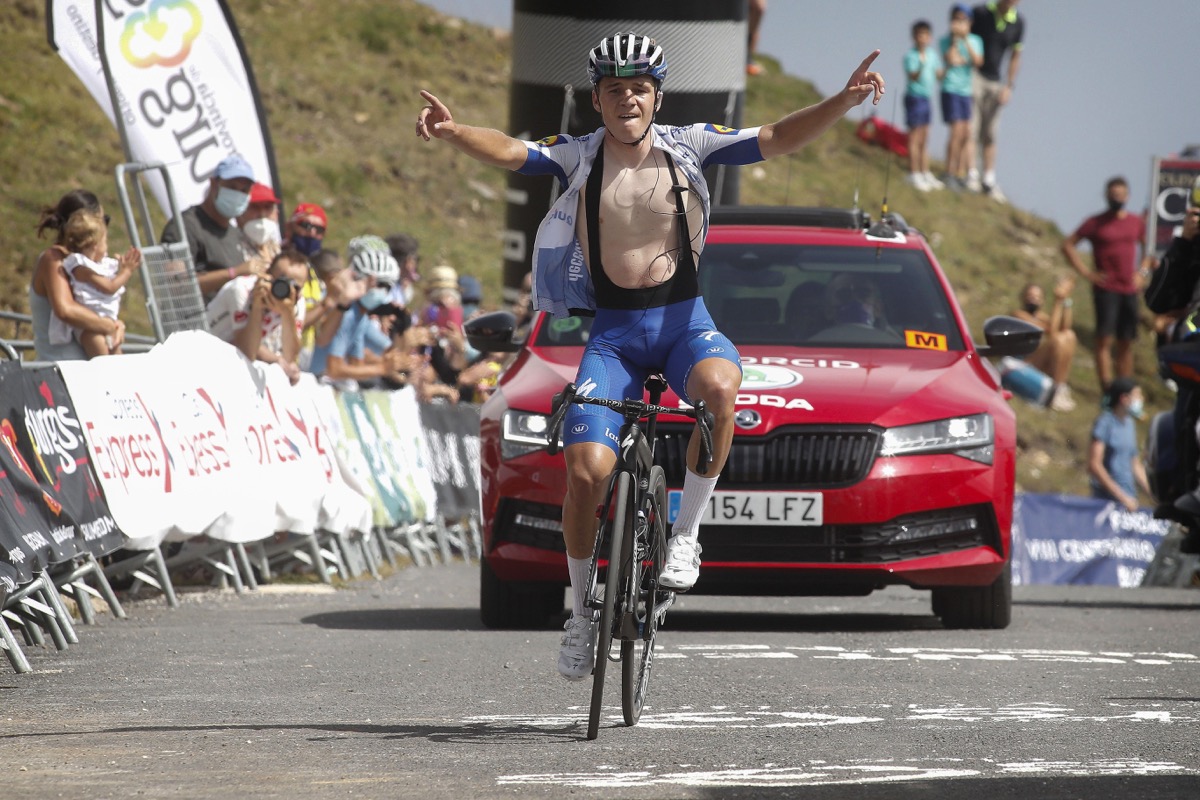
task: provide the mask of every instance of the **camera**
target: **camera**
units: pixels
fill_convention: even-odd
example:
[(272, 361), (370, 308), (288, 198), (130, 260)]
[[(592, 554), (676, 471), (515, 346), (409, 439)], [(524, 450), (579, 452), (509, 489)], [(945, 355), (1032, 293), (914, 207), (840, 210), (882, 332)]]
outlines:
[(283, 300), (291, 297), (293, 289), (293, 282), (286, 278), (277, 277), (272, 280), (270, 288), (270, 292), (273, 297), (279, 300)]

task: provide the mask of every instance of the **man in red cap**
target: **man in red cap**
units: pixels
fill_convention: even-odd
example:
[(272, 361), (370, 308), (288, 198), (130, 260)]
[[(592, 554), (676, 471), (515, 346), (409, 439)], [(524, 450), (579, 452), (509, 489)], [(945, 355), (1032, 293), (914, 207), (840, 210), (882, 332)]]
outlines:
[[(296, 206), (288, 223), (286, 244), (311, 258), (322, 249), (327, 227), (327, 214), (321, 206), (313, 203), (301, 203)], [(309, 276), (302, 289), (302, 297), (306, 310), (305, 324), (302, 334), (302, 354), (301, 365), (306, 366), (315, 345), (315, 331), (326, 309), (324, 302), (327, 295), (326, 288), (314, 271), (310, 269)]]
[(279, 199), (271, 187), (260, 183), (255, 183), (250, 190), (250, 203), (246, 211), (238, 217), (238, 226), (242, 236), (242, 250), (247, 259), (258, 258), (268, 263), (280, 252), (282, 238), (278, 220), (278, 211)]

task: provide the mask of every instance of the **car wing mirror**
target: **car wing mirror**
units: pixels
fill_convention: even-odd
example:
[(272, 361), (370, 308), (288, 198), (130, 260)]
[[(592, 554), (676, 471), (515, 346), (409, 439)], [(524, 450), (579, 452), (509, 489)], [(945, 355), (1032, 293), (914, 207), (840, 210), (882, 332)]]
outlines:
[(521, 343), (513, 341), (517, 325), (515, 315), (508, 311), (496, 311), (475, 317), (464, 324), (464, 330), (467, 340), (471, 347), (481, 352), (515, 352), (521, 348)]
[(981, 355), (991, 357), (1011, 356), (1020, 357), (1033, 353), (1040, 344), (1043, 332), (1039, 326), (1011, 316), (1000, 315), (986, 319), (984, 326), (985, 345), (976, 345), (977, 352)]

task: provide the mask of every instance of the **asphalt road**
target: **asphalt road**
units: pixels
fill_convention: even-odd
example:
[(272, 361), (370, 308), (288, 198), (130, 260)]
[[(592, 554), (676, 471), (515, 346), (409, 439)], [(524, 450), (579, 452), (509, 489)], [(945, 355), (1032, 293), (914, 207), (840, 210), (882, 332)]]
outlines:
[(214, 798), (406, 797), (807, 798), (1196, 798), (1200, 792), (1200, 591), (1017, 587), (1013, 626), (1003, 631), (947, 631), (930, 614), (927, 596), (899, 588), (865, 598), (683, 598), (666, 619), (648, 708), (637, 728), (621, 726), (616, 670), (610, 670), (608, 689), (614, 705), (597, 741), (583, 740), (590, 683), (568, 684), (555, 674), (556, 632), (485, 631), (476, 612), (477, 568), (461, 564), (400, 571), (381, 582), (359, 580), (346, 589), (274, 586), (242, 596), (212, 591), (187, 595), (175, 611), (154, 600), (132, 604), (126, 622), (106, 617), (67, 652), (29, 650), (35, 673), (17, 676), (0, 666), (0, 787), (12, 798), (151, 797)]

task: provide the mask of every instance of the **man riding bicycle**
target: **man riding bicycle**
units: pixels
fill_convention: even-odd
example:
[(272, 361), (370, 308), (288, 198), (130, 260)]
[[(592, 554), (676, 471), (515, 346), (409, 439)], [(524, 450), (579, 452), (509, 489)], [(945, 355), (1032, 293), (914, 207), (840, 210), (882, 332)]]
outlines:
[[(420, 91), (427, 104), (419, 113), (415, 130), (422, 139), (438, 138), (479, 161), (528, 174), (557, 176), (563, 191), (538, 229), (532, 266), (534, 307), (559, 316), (596, 315), (575, 383), (579, 394), (618, 399), (641, 397), (646, 376), (659, 371), (684, 402), (704, 401), (714, 416), (712, 461), (705, 477), (697, 473), (698, 433), (690, 441), (683, 493), (659, 584), (681, 592), (693, 587), (700, 569), (699, 523), (730, 449), (741, 370), (737, 349), (715, 326), (698, 291), (697, 270), (707, 234), (710, 200), (702, 170), (711, 164), (747, 164), (798, 151), (873, 93), (877, 104), (885, 89), (882, 75), (868, 70), (880, 51), (866, 57), (840, 93), (765, 126), (739, 130), (711, 124), (668, 127), (653, 122), (662, 101), (667, 62), (662, 47), (649, 37), (627, 32), (605, 38), (589, 52), (587, 69), (593, 87), (592, 103), (604, 126), (579, 138), (563, 134), (526, 142), (495, 130), (459, 124), (433, 93)], [(567, 478), (563, 525), (574, 610), (563, 631), (558, 669), (569, 680), (581, 680), (592, 672), (597, 622), (586, 603), (590, 562), (597, 529), (596, 508), (601, 505), (617, 456), (621, 415), (598, 405), (571, 405), (563, 425)]]

